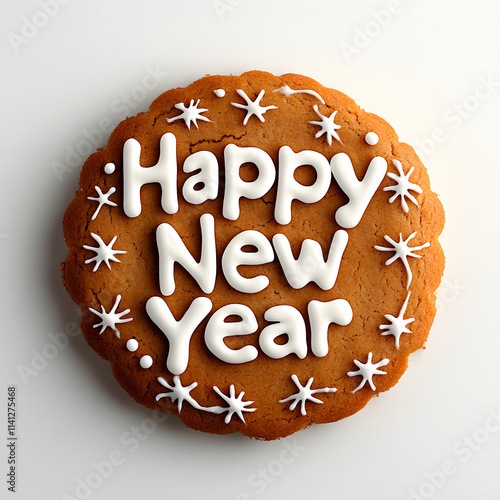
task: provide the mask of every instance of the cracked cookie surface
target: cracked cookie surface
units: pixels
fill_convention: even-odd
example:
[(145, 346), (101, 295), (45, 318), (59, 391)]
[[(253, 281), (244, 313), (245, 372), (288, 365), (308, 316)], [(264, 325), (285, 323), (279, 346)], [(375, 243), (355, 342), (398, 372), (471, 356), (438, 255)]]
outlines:
[[(92, 155), (83, 166), (78, 190), (65, 215), (62, 228), (70, 251), (63, 265), (63, 282), (83, 313), (82, 330), (89, 345), (110, 363), (120, 385), (141, 405), (176, 415), (190, 428), (220, 434), (235, 432), (262, 439), (282, 438), (312, 424), (336, 421), (359, 411), (372, 397), (392, 387), (406, 370), (410, 354), (424, 346), (435, 314), (435, 295), (444, 267), (444, 256), (437, 239), (444, 225), (444, 212), (436, 195), (431, 191), (427, 172), (411, 147), (399, 141), (395, 132), (384, 120), (359, 108), (351, 98), (300, 75), (277, 76), (257, 71), (237, 76), (207, 76), (185, 88), (169, 90), (155, 100), (148, 111), (125, 120), (113, 132), (106, 146)], [(199, 276), (178, 263), (173, 264), (174, 292), (165, 294), (161, 274), (175, 257), (173, 238), (161, 244), (158, 227), (171, 228), (197, 265), (202, 266), (202, 246), (209, 243), (210, 229), (202, 230), (202, 216), (213, 216), (215, 278), (212, 291), (204, 291), (200, 284), (212, 266), (200, 267)], [(157, 180), (126, 186), (126, 174), (162, 164), (175, 161), (175, 186), (169, 185), (168, 166)], [(356, 197), (361, 219), (352, 226), (339, 216)], [(136, 190), (140, 196), (140, 215), (129, 215), (125, 208)], [(253, 278), (266, 277), (269, 283), (255, 293), (244, 291)], [(259, 181), (272, 163), (274, 181), (260, 193)], [(230, 199), (237, 198), (238, 217), (228, 218)], [(279, 252), (278, 239), (289, 245), (293, 260)], [(174, 325), (187, 317), (194, 319), (194, 330)], [(341, 252), (332, 242), (346, 233), (347, 243)], [(314, 240), (322, 251), (308, 250), (303, 250), (306, 240)], [(139, 164), (134, 166), (133, 149), (137, 143), (140, 147)], [(175, 192), (177, 208), (167, 213), (163, 202), (171, 204)], [(241, 153), (236, 175), (228, 164)], [(175, 349), (187, 353), (187, 363), (174, 357)], [(192, 304), (208, 310), (207, 315), (189, 309)], [(291, 222), (279, 215), (289, 207)], [(301, 164), (300, 152), (312, 152)], [(340, 318), (350, 308), (351, 320)], [(370, 197), (365, 185), (375, 187)], [(177, 340), (189, 334), (188, 343)], [(232, 362), (241, 355), (245, 362)], [(194, 182), (195, 175), (206, 182)]]

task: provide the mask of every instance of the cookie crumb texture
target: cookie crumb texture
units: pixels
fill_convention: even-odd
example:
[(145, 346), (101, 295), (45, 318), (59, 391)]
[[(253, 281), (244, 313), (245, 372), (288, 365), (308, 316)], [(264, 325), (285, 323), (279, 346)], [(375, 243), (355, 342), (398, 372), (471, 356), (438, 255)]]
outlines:
[(62, 266), (64, 285), (83, 312), (82, 329), (89, 346), (110, 362), (119, 384), (138, 402), (155, 410), (176, 414), (190, 428), (220, 434), (239, 432), (251, 437), (268, 440), (287, 436), (311, 424), (337, 421), (359, 411), (374, 396), (392, 387), (406, 370), (409, 354), (424, 346), (435, 314), (435, 293), (444, 270), (444, 255), (437, 239), (444, 225), (444, 212), (436, 195), (431, 191), (427, 172), (411, 147), (399, 142), (394, 130), (380, 118), (359, 108), (352, 99), (309, 78), (292, 74), (279, 76), (253, 70), (240, 76), (207, 76), (184, 88), (170, 90), (159, 96), (145, 113), (126, 119), (113, 132), (106, 147), (91, 155), (83, 166), (78, 190), (64, 217), (63, 226), (69, 253)]

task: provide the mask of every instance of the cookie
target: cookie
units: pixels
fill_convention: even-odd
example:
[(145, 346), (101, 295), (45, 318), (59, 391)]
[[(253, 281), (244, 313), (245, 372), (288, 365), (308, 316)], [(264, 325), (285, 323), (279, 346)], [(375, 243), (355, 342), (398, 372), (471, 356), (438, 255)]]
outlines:
[(406, 370), (410, 354), (424, 346), (435, 315), (435, 293), (444, 270), (444, 255), (437, 239), (445, 223), (442, 205), (430, 188), (427, 172), (411, 147), (399, 142), (395, 131), (382, 119), (361, 109), (352, 99), (307, 77), (291, 74), (280, 76), (254, 71), (238, 76), (207, 76), (184, 88), (169, 90), (158, 97), (147, 112), (125, 120), (113, 131), (106, 146), (89, 157), (82, 169), (79, 188), (64, 217), (63, 226), (69, 253), (62, 267), (63, 283), (82, 311), (82, 331), (89, 345), (110, 363), (118, 383), (138, 402), (150, 408), (177, 415), (190, 428), (217, 434), (238, 432), (251, 437), (268, 440), (284, 437), (312, 424), (338, 421), (358, 411), (374, 396), (393, 387)]

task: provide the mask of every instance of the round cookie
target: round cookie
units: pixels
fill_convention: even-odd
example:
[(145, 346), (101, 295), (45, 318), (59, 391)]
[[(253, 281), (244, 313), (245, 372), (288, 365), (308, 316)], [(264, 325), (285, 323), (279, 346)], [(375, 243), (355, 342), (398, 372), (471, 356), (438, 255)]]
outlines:
[(435, 314), (435, 293), (444, 270), (444, 256), (437, 239), (444, 225), (444, 212), (436, 195), (431, 191), (427, 172), (411, 147), (399, 142), (394, 130), (381, 118), (363, 111), (349, 97), (295, 74), (279, 76), (253, 70), (240, 76), (206, 76), (187, 87), (166, 91), (153, 102), (148, 112), (124, 120), (111, 135), (106, 147), (91, 155), (83, 166), (78, 190), (65, 215), (62, 227), (70, 251), (62, 267), (64, 285), (83, 313), (82, 329), (89, 346), (110, 362), (117, 381), (138, 403), (163, 412), (176, 414), (188, 427), (218, 434), (236, 432), (266, 440), (287, 436), (313, 423), (333, 422), (357, 412), (375, 395), (392, 387), (406, 370), (409, 354), (424, 346)]

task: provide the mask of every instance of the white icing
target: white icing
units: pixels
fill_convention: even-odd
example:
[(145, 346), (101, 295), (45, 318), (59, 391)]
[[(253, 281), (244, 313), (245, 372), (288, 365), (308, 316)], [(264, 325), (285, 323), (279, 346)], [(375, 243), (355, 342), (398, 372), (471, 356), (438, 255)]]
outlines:
[(355, 359), (354, 362), (359, 369), (360, 370), (348, 372), (347, 375), (350, 377), (361, 376), (362, 380), (356, 389), (351, 392), (354, 393), (363, 387), (367, 381), (374, 392), (376, 388), (371, 378), (375, 375), (383, 375), (387, 373), (377, 368), (387, 365), (389, 363), (389, 359), (386, 358), (375, 364), (372, 363), (372, 352), (369, 352), (367, 362), (363, 363)]
[[(362, 180), (358, 180), (351, 159), (344, 153), (335, 154), (330, 162), (320, 153), (313, 151), (296, 152), (284, 145), (279, 151), (278, 179), (274, 218), (280, 225), (290, 224), (293, 200), (311, 204), (320, 201), (328, 192), (332, 174), (349, 201), (335, 213), (336, 222), (345, 229), (353, 228), (359, 223), (387, 171), (387, 161), (379, 156), (372, 159)], [(222, 269), (229, 286), (242, 293), (257, 293), (269, 286), (269, 278), (264, 275), (246, 278), (239, 273), (238, 266), (267, 264), (273, 261), (275, 251), (288, 283), (297, 290), (314, 281), (324, 291), (335, 287), (341, 261), (348, 242), (348, 232), (340, 230), (333, 235), (326, 261), (320, 244), (308, 238), (302, 242), (298, 258), (294, 258), (289, 240), (284, 234), (275, 234), (271, 243), (260, 231), (248, 230), (236, 234), (226, 247), (221, 258)], [(213, 390), (228, 406), (203, 407), (189, 394), (198, 384), (183, 386), (179, 376), (188, 368), (190, 339), (212, 310), (212, 301), (206, 297), (196, 297), (178, 322), (161, 297), (151, 297), (146, 304), (146, 313), (167, 338), (169, 346), (166, 365), (173, 378), (173, 386), (160, 376), (158, 382), (171, 391), (156, 395), (156, 401), (166, 397), (177, 403), (179, 413), (185, 400), (196, 409), (216, 414), (224, 414), (227, 425), (235, 414), (245, 423), (243, 412), (254, 412), (253, 401), (243, 401), (244, 391), (237, 396), (235, 386), (230, 384), (228, 396), (214, 385)], [(127, 217), (137, 217), (142, 211), (140, 192), (144, 184), (159, 183), (161, 188), (161, 206), (168, 215), (178, 211), (176, 138), (171, 132), (161, 136), (159, 158), (155, 166), (142, 167), (140, 163), (141, 145), (135, 138), (127, 139), (123, 149), (123, 206)], [(201, 239), (200, 261), (196, 261), (175, 229), (168, 223), (159, 224), (156, 233), (159, 257), (159, 281), (161, 293), (168, 296), (175, 292), (174, 266), (178, 263), (194, 278), (204, 293), (209, 294), (214, 291), (217, 269), (214, 217), (207, 213), (200, 217)], [(237, 220), (240, 215), (240, 198), (255, 200), (265, 195), (274, 185), (277, 170), (271, 157), (261, 149), (230, 144), (224, 148), (225, 185), (222, 209), (225, 219)], [(256, 316), (250, 308), (242, 304), (229, 304), (214, 312), (208, 320), (204, 334), (206, 346), (221, 361), (231, 364), (247, 363), (259, 357), (257, 348), (249, 344), (234, 350), (226, 345), (226, 338), (254, 334), (258, 328)], [(279, 305), (266, 310), (263, 317), (269, 323), (259, 335), (259, 345), (263, 353), (273, 359), (281, 359), (293, 353), (300, 359), (306, 358), (308, 350), (305, 320), (296, 308), (288, 305)], [(183, 170), (189, 176), (182, 188), (183, 197), (189, 203), (196, 205), (218, 198), (219, 168), (217, 157), (211, 151), (199, 151), (185, 158)], [(328, 302), (311, 300), (307, 307), (310, 326), (311, 352), (319, 358), (328, 355), (330, 325), (347, 326), (353, 319), (353, 310), (346, 300), (336, 299)], [(399, 160), (392, 161), (399, 174), (386, 174), (397, 183), (383, 189), (395, 193), (389, 200), (390, 204), (400, 196), (403, 210), (408, 213), (406, 198), (419, 206), (409, 191), (422, 192), (421, 187), (408, 181), (413, 168), (406, 175)], [(301, 403), (301, 414), (306, 415), (306, 402), (324, 403), (313, 394), (337, 392), (335, 388), (311, 389), (313, 377), (303, 387), (295, 373), (291, 378), (299, 391), (279, 402), (289, 402), (292, 411)], [(428, 246), (409, 247), (407, 243), (416, 233), (397, 243), (385, 235), (392, 248), (375, 246), (376, 250), (396, 252), (385, 264), (401, 259), (407, 271), (409, 288), (412, 278), (407, 257), (422, 257), (413, 253)], [(102, 320), (93, 326), (102, 333), (109, 327), (120, 337), (116, 324), (130, 322), (132, 318), (123, 319), (131, 310), (116, 313), (122, 296), (118, 295), (109, 314), (101, 304), (101, 312), (88, 308)], [(94, 273), (104, 261), (109, 269), (111, 261), (120, 262), (114, 255), (127, 252), (113, 249), (117, 236), (107, 246), (99, 236), (91, 233), (98, 247), (83, 246), (97, 255), (84, 263), (95, 262)], [(378, 326), (383, 335), (394, 335), (397, 349), (402, 333), (412, 333), (406, 326), (415, 319), (404, 319), (410, 292), (397, 316), (385, 315), (390, 324)], [(375, 391), (372, 376), (386, 374), (378, 368), (389, 364), (388, 358), (373, 365), (371, 351), (365, 364), (354, 360), (359, 370), (346, 373), (349, 377), (362, 376), (362, 381), (353, 393), (368, 384)], [(211, 121), (202, 114), (209, 110), (197, 107), (201, 101), (192, 99), (187, 107), (182, 102), (175, 105), (182, 113), (167, 120), (168, 124), (182, 119), (189, 130), (192, 123), (198, 128), (198, 121)], [(315, 104), (313, 108), (321, 120), (308, 122), (321, 128), (314, 137), (319, 138), (325, 135), (329, 146), (334, 139), (342, 143), (337, 131), (341, 126), (335, 123), (336, 110), (327, 118)], [(230, 103), (246, 112), (244, 126), (253, 115), (264, 123), (264, 114), (277, 106), (261, 106), (264, 90), (252, 101), (242, 89), (237, 91), (247, 104)], [(304, 186), (295, 180), (295, 171), (304, 164), (315, 168), (316, 178), (312, 185)], [(103, 205), (118, 206), (108, 198), (117, 190), (113, 187), (105, 194), (96, 186), (97, 197), (87, 197), (99, 204), (91, 219), (96, 218)], [(254, 163), (259, 173), (254, 181), (243, 181), (239, 171), (245, 163)], [(308, 94), (325, 103), (317, 92), (310, 90), (293, 90), (286, 85), (277, 90), (285, 95)], [(149, 355), (143, 355), (138, 362), (143, 369), (151, 369), (154, 359)], [(376, 145), (380, 139), (373, 131), (365, 135), (366, 144)], [(130, 352), (138, 351), (139, 343), (131, 338), (125, 345)], [(103, 171), (109, 175), (115, 171), (115, 164), (107, 163)], [(215, 89), (216, 97), (225, 97), (225, 89)], [(279, 336), (287, 336), (286, 344), (276, 343)], [(243, 252), (244, 246), (253, 246), (255, 251)], [(238, 321), (225, 321), (231, 316), (238, 316)]]
[[(184, 199), (189, 203), (197, 205), (209, 200), (215, 200), (218, 194), (218, 182), (219, 168), (217, 159), (213, 153), (208, 151), (199, 151), (187, 157), (183, 165), (183, 171), (186, 173), (191, 173), (199, 170), (199, 172), (187, 179), (183, 185), (182, 192)], [(194, 186), (202, 184), (202, 189), (196, 190)]]
[(320, 244), (314, 240), (310, 239), (306, 239), (302, 243), (298, 259), (294, 258), (289, 240), (284, 234), (277, 234), (273, 236), (272, 242), (286, 278), (290, 286), (296, 289), (302, 288), (310, 282), (315, 282), (321, 289), (326, 290), (333, 288), (337, 278), (342, 257), (348, 242), (348, 233), (343, 230), (337, 230), (333, 236), (326, 262), (323, 257), (323, 251)]
[(172, 386), (162, 377), (158, 377), (158, 382), (162, 385), (170, 390), (170, 392), (158, 394), (155, 399), (158, 401), (163, 398), (168, 397), (173, 402), (178, 401), (178, 412), (181, 413), (183, 402), (186, 401), (192, 406), (197, 409), (203, 410), (204, 408), (198, 404), (190, 394), (190, 393), (199, 383), (194, 382), (188, 386), (183, 386), (179, 376), (174, 376), (173, 379), (174, 385)]
[(423, 245), (412, 247), (408, 246), (408, 242), (418, 233), (414, 232), (407, 239), (403, 241), (401, 232), (400, 237), (398, 242), (396, 242), (386, 235), (384, 237), (385, 240), (393, 246), (391, 247), (374, 246), (374, 248), (380, 251), (390, 251), (396, 253), (384, 263), (388, 265), (392, 264), (395, 260), (400, 259), (405, 267), (407, 274), (407, 289), (408, 291), (412, 280), (412, 273), (408, 261), (408, 257), (421, 258), (423, 257), (412, 252), (414, 251), (418, 251), (430, 246), (429, 242), (424, 243)]
[(184, 121), (189, 130), (192, 122), (198, 128), (197, 120), (211, 122), (208, 118), (201, 114), (209, 110), (203, 108), (197, 109), (201, 99), (198, 99), (195, 105), (193, 98), (187, 108), (183, 103), (174, 104), (176, 108), (182, 111), (182, 113), (172, 118), (167, 118), (167, 122), (171, 123), (179, 119), (185, 120)]
[(379, 136), (374, 132), (370, 132), (365, 135), (365, 141), (368, 145), (373, 146), (379, 143)]
[[(224, 150), (225, 172), (225, 180), (226, 184), (224, 193), (223, 206), (223, 215), (226, 219), (235, 220), (239, 218), (239, 200), (243, 197), (249, 199), (257, 199), (261, 197), (269, 191), (273, 184), (276, 176), (276, 171), (272, 158), (264, 151), (255, 147), (240, 147), (233, 144), (228, 144)], [(258, 176), (254, 181), (248, 182), (241, 179), (239, 172), (241, 167), (245, 163), (254, 163), (258, 170)]]
[(292, 412), (300, 401), (301, 407), (301, 414), (306, 416), (305, 402), (309, 401), (323, 405), (324, 402), (314, 397), (313, 394), (322, 393), (334, 393), (338, 390), (335, 388), (324, 388), (311, 390), (311, 388), (314, 378), (311, 376), (305, 386), (302, 386), (297, 376), (294, 373), (291, 377), (297, 388), (298, 392), (280, 401), (282, 403), (292, 401), (292, 402), (289, 408)]
[[(222, 257), (222, 268), (226, 279), (231, 286), (238, 291), (250, 294), (259, 292), (265, 289), (269, 284), (269, 279), (265, 276), (261, 275), (250, 278), (243, 277), (238, 271), (237, 267), (241, 265), (258, 265), (272, 262), (274, 259), (274, 254), (272, 246), (268, 239), (260, 232), (253, 230), (248, 230), (239, 233), (228, 243)], [(241, 249), (247, 245), (255, 247), (256, 251), (247, 252)]]
[(87, 245), (83, 245), (83, 248), (87, 250), (91, 250), (97, 254), (92, 258), (85, 260), (85, 265), (94, 262), (96, 263), (92, 272), (96, 272), (99, 267), (101, 263), (105, 263), (110, 270), (111, 268), (110, 261), (119, 262), (121, 261), (114, 255), (121, 254), (125, 254), (126, 251), (119, 250), (115, 250), (112, 248), (117, 239), (117, 236), (114, 237), (108, 245), (106, 245), (100, 236), (92, 232), (91, 235), (98, 244), (98, 247), (92, 247)]
[(162, 385), (170, 390), (170, 392), (162, 393), (158, 394), (155, 399), (158, 401), (163, 398), (167, 397), (173, 402), (177, 401), (179, 414), (182, 409), (183, 402), (186, 401), (196, 409), (207, 412), (217, 414), (227, 413), (224, 421), (227, 425), (231, 420), (235, 413), (245, 423), (243, 412), (251, 412), (256, 411), (256, 408), (246, 408), (254, 402), (252, 401), (243, 401), (244, 392), (241, 392), (236, 398), (235, 387), (232, 383), (229, 389), (229, 395), (227, 396), (216, 386), (213, 387), (214, 391), (228, 403), (228, 407), (215, 406), (209, 407), (203, 407), (189, 394), (193, 389), (197, 387), (198, 383), (194, 382), (188, 386), (183, 386), (179, 376), (174, 376), (173, 379), (174, 386), (170, 385), (163, 377), (158, 377), (158, 382)]
[(317, 115), (320, 117), (321, 121), (310, 121), (311, 124), (321, 127), (321, 130), (315, 134), (315, 138), (319, 138), (324, 134), (326, 134), (328, 144), (331, 145), (332, 143), (332, 137), (341, 143), (342, 142), (336, 131), (342, 127), (334, 122), (337, 111), (335, 111), (328, 117), (320, 113), (317, 105), (314, 105), (313, 108)]
[(237, 414), (240, 419), (246, 424), (242, 411), (251, 412), (256, 411), (256, 408), (245, 408), (250, 405), (255, 401), (250, 401), (244, 402), (242, 399), (245, 393), (241, 392), (237, 398), (235, 395), (235, 386), (231, 385), (229, 389), (229, 396), (224, 395), (216, 386), (213, 387), (214, 391), (229, 405), (227, 408), (220, 408), (224, 411), (228, 411), (224, 421), (227, 425), (231, 420), (233, 414)]
[[(256, 318), (253, 312), (249, 307), (242, 304), (229, 304), (222, 307), (213, 314), (207, 324), (205, 331), (205, 342), (210, 351), (221, 360), (230, 364), (240, 364), (252, 361), (258, 356), (258, 351), (254, 346), (248, 345), (236, 350), (230, 349), (224, 342), (224, 338), (234, 336), (248, 335), (257, 331), (258, 326)], [(225, 322), (226, 318), (232, 315), (241, 317), (241, 320), (236, 322)]]
[(166, 296), (172, 295), (175, 290), (174, 265), (178, 262), (194, 278), (200, 287), (206, 294), (210, 294), (214, 290), (216, 278), (217, 264), (214, 218), (212, 214), (204, 214), (200, 217), (201, 237), (201, 254), (199, 263), (194, 259), (177, 232), (170, 224), (162, 223), (157, 227), (156, 234), (159, 259), (159, 282), (161, 293)]
[(407, 296), (403, 304), (397, 317), (395, 317), (389, 314), (385, 315), (385, 318), (391, 323), (388, 325), (380, 325), (379, 328), (380, 330), (388, 330), (380, 334), (384, 336), (389, 335), (393, 335), (395, 339), (395, 344), (397, 349), (399, 349), (399, 344), (400, 336), (404, 333), (413, 333), (407, 327), (408, 324), (414, 321), (414, 318), (404, 319), (404, 315), (407, 307), (411, 292), (408, 292)]
[[(290, 354), (296, 354), (300, 359), (304, 359), (307, 354), (306, 326), (301, 314), (296, 308), (286, 305), (278, 305), (267, 310), (264, 315), (266, 321), (274, 323), (265, 327), (262, 331), (259, 337), (259, 344), (263, 352), (270, 357), (274, 359), (280, 359), (285, 357)], [(275, 339), (281, 335), (285, 335), (289, 338), (285, 344), (276, 344)]]
[(119, 313), (116, 312), (122, 297), (121, 295), (117, 295), (115, 302), (110, 311), (106, 312), (105, 308), (101, 305), (101, 312), (95, 310), (91, 308), (88, 309), (100, 318), (101, 322), (93, 325), (94, 328), (102, 327), (100, 331), (99, 330), (99, 335), (103, 333), (108, 327), (112, 329), (115, 333), (118, 338), (120, 338), (120, 333), (116, 326), (118, 324), (129, 322), (133, 320), (133, 318), (122, 319), (123, 317), (130, 313), (130, 309), (127, 309)]
[(107, 205), (115, 207), (118, 205), (108, 199), (116, 190), (115, 186), (110, 188), (107, 193), (103, 193), (99, 186), (95, 186), (95, 189), (98, 195), (97, 197), (87, 197), (87, 199), (98, 202), (98, 206), (92, 217), (92, 220), (95, 220), (101, 209), (103, 205)]
[(165, 301), (159, 297), (151, 297), (146, 304), (146, 311), (151, 320), (156, 324), (167, 338), (169, 343), (169, 349), (166, 364), (168, 370), (174, 375), (178, 375), (184, 372), (188, 366), (189, 356), (189, 346), (190, 340), (195, 330), (212, 309), (212, 303), (210, 299), (206, 297), (199, 297), (195, 298), (180, 321), (176, 321)]
[(238, 103), (230, 103), (235, 107), (246, 110), (247, 112), (242, 125), (246, 125), (250, 117), (254, 115), (262, 122), (266, 121), (264, 120), (263, 114), (272, 109), (277, 109), (277, 107), (273, 105), (265, 107), (260, 106), (260, 101), (265, 93), (262, 89), (255, 101), (252, 101), (243, 90), (237, 88), (236, 92), (246, 101), (245, 105)]
[(131, 138), (125, 142), (123, 150), (123, 208), (126, 215), (131, 218), (137, 217), (141, 212), (141, 201), (140, 192), (143, 185), (151, 183), (159, 183), (161, 187), (161, 206), (166, 213), (173, 214), (178, 211), (177, 186), (177, 172), (176, 139), (174, 134), (166, 133), (160, 139), (160, 154), (157, 164), (151, 167), (142, 167), (140, 163), (141, 145), (136, 139)]
[(392, 160), (393, 165), (395, 166), (399, 174), (399, 175), (392, 173), (386, 173), (390, 178), (396, 181), (397, 184), (390, 186), (384, 188), (384, 191), (394, 191), (395, 194), (388, 201), (392, 203), (399, 197), (401, 197), (401, 204), (404, 212), (407, 213), (409, 210), (405, 197), (406, 197), (417, 206), (419, 206), (417, 201), (409, 191), (414, 191), (420, 194), (424, 191), (416, 184), (410, 182), (409, 178), (414, 170), (413, 166), (406, 175), (404, 173), (401, 162), (398, 160)]
[[(160, 153), (158, 163), (151, 167), (141, 167), (140, 162), (141, 145), (134, 139), (127, 140), (124, 146), (124, 165), (123, 208), (128, 217), (137, 217), (141, 212), (141, 189), (144, 184), (159, 183), (161, 188), (161, 206), (166, 213), (173, 214), (179, 209), (176, 189), (177, 177), (176, 139), (172, 132), (162, 135), (160, 143)], [(275, 208), (275, 220), (284, 226), (291, 221), (291, 208), (294, 200), (312, 204), (324, 198), (330, 186), (331, 176), (327, 168), (328, 160), (321, 153), (306, 150), (296, 153), (289, 146), (283, 146), (279, 152), (278, 178)], [(240, 198), (253, 200), (263, 197), (272, 187), (276, 178), (276, 166), (268, 153), (257, 147), (241, 147), (229, 143), (224, 149), (225, 184), (222, 212), (227, 220), (237, 220), (240, 214)], [(338, 209), (335, 215), (337, 223), (348, 230), (359, 223), (370, 201), (380, 185), (387, 170), (387, 161), (380, 156), (372, 159), (362, 180), (357, 179), (351, 159), (344, 152), (332, 156), (329, 167), (340, 188), (349, 197), (349, 202)], [(187, 157), (182, 168), (187, 173), (198, 172), (186, 180), (183, 187), (183, 195), (188, 203), (199, 204), (217, 197), (219, 180), (217, 159), (211, 152), (201, 151)], [(310, 186), (304, 186), (294, 179), (295, 170), (304, 165), (310, 165), (316, 170), (316, 179)], [(240, 170), (246, 163), (253, 163), (259, 171), (254, 181), (244, 181), (240, 175)]]
[(357, 179), (352, 162), (348, 155), (344, 153), (338, 153), (331, 158), (331, 168), (333, 175), (339, 186), (349, 198), (349, 202), (338, 209), (335, 215), (335, 219), (340, 226), (349, 229), (355, 227), (361, 220), (368, 205), (381, 183), (387, 171), (387, 163), (385, 159), (378, 156), (372, 159), (361, 182)]
[(151, 356), (149, 355), (144, 355), (146, 356), (142, 356), (139, 362), (141, 368), (145, 369), (149, 369), (153, 364), (153, 360)]
[(114, 163), (107, 163), (104, 167), (104, 172), (107, 174), (111, 174), (115, 172), (116, 167)]
[(317, 98), (322, 104), (326, 104), (323, 98), (315, 91), (311, 90), (295, 90), (291, 89), (288, 85), (285, 85), (280, 88), (273, 91), (276, 92), (280, 92), (286, 96), (289, 97), (290, 95), (297, 94), (308, 94), (313, 96)]
[[(291, 207), (293, 199), (308, 203), (314, 203), (322, 199), (326, 194), (329, 188), (331, 181), (331, 175), (329, 163), (325, 156), (317, 152), (307, 150), (296, 153), (288, 146), (282, 146), (279, 151), (279, 179), (274, 213), (275, 219), (279, 224), (286, 225), (290, 223), (291, 219)], [(317, 175), (315, 182), (311, 185), (305, 186), (295, 180), (294, 175), (297, 168), (304, 165), (309, 165), (313, 167)]]
[(310, 301), (307, 308), (311, 329), (311, 349), (314, 355), (318, 357), (323, 357), (327, 355), (329, 350), (328, 341), (329, 324), (336, 324), (342, 326), (348, 325), (352, 320), (353, 316), (353, 312), (349, 303), (343, 299), (336, 299), (328, 302), (321, 302), (317, 300)]
[(136, 352), (139, 346), (138, 341), (135, 339), (129, 339), (126, 344), (126, 348), (131, 352)]

